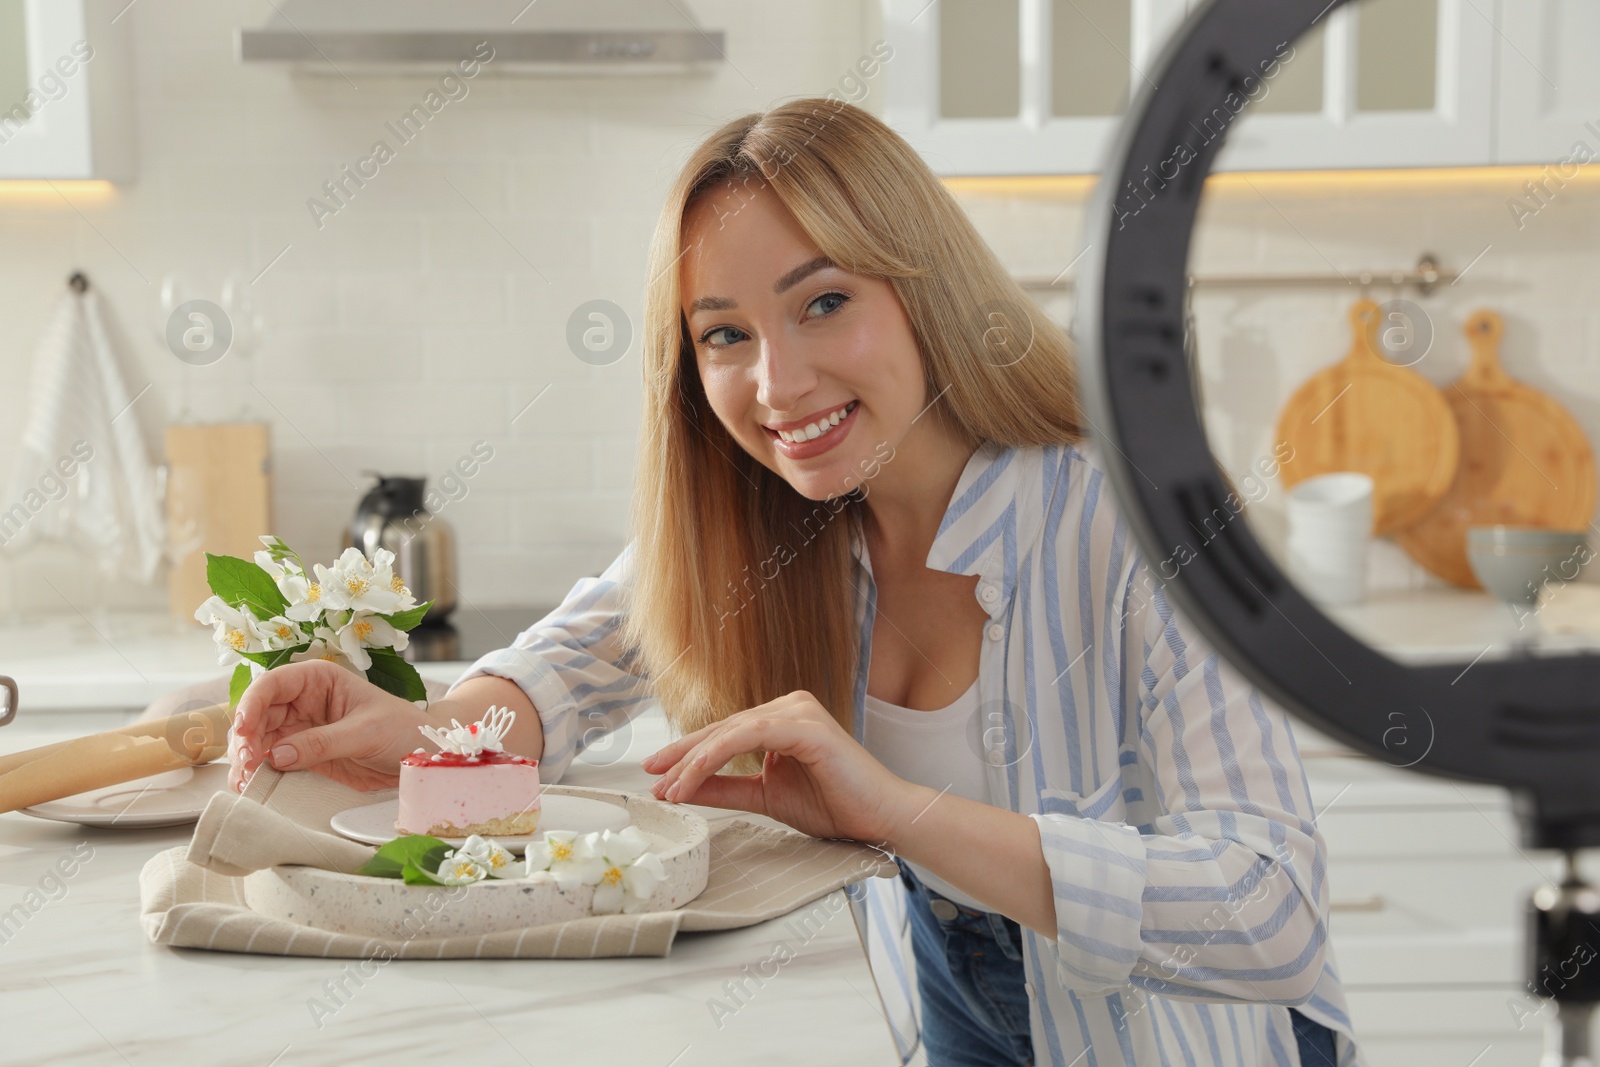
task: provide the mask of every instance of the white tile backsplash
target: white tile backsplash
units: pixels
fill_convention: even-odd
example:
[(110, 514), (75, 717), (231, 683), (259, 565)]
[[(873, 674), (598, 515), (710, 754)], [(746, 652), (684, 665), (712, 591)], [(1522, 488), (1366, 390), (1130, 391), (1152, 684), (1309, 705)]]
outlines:
[[(440, 513), (457, 531), (464, 600), (481, 605), (557, 600), (578, 577), (600, 571), (622, 547), (641, 398), (637, 348), (615, 365), (594, 368), (573, 357), (564, 339), (567, 316), (584, 300), (609, 298), (637, 320), (642, 308), (646, 250), (664, 194), (692, 145), (725, 120), (794, 96), (826, 93), (863, 52), (868, 0), (827, 0), (802, 5), (694, 0), (697, 18), (728, 33), (729, 63), (707, 78), (505, 78), (489, 65), (405, 144), (387, 127), (421, 98), (438, 76), (378, 74), (347, 64), (344, 77), (234, 61), (233, 30), (269, 19), (270, 3), (145, 0), (126, 14), (137, 33), (139, 180), (103, 196), (74, 186), (0, 194), (0, 428), (21, 426), (33, 349), (68, 273), (82, 268), (111, 305), (127, 338), (127, 374), (135, 389), (154, 383), (136, 412), (155, 456), (167, 421), (260, 418), (273, 424), (274, 530), (311, 558), (331, 556), (372, 469), (440, 478), (481, 439), (496, 453)], [(176, 361), (154, 333), (161, 276), (177, 271), (214, 300), (228, 271), (254, 278), (252, 290), (268, 324), (257, 352), (197, 368)], [(91, 611), (94, 605), (161, 606), (166, 588), (95, 579), (73, 551), (47, 545), (0, 561), (0, 610)], [(382, 138), (395, 153), (358, 187), (343, 176)], [(18, 433), (0, 431), (0, 492), (13, 463)], [(313, 196), (339, 209), (316, 222), (306, 202)], [(344, 182), (343, 206), (325, 197), (327, 181)]]
[[(233, 28), (265, 21), (270, 4), (146, 0), (128, 13), (138, 36), (139, 181), (109, 193), (0, 190), (0, 428), (0, 475), (11, 469), (33, 348), (68, 272), (82, 268), (114, 308), (128, 343), (130, 382), (155, 385), (135, 411), (155, 451), (166, 421), (264, 418), (274, 426), (274, 530), (310, 557), (332, 556), (370, 468), (440, 478), (481, 439), (495, 454), (440, 513), (457, 529), (463, 600), (482, 605), (558, 599), (576, 578), (602, 569), (622, 546), (641, 398), (637, 349), (614, 366), (589, 367), (566, 350), (566, 316), (586, 299), (612, 299), (639, 323), (649, 241), (663, 195), (693, 144), (727, 118), (798, 95), (827, 93), (870, 44), (875, 1), (694, 0), (701, 22), (727, 30), (729, 64), (709, 78), (539, 79), (482, 74), (404, 146), (385, 128), (437, 79), (346, 71), (352, 81), (233, 61)], [(1210, 198), (1195, 237), (1194, 269), (1203, 274), (1408, 268), (1424, 250), (1457, 269), (1491, 246), (1462, 283), (1419, 301), (1439, 328), (1435, 349), (1416, 369), (1442, 385), (1466, 367), (1460, 324), (1476, 306), (1494, 306), (1506, 314), (1505, 364), (1513, 375), (1556, 394), (1600, 440), (1600, 189), (1576, 181), (1519, 232), (1505, 204), (1516, 188), (1234, 190)], [(1278, 408), (1303, 378), (1346, 353), (1348, 291), (1203, 291), (1195, 301), (1209, 428), (1222, 465), (1237, 473), (1269, 450)], [(213, 296), (230, 270), (249, 278), (268, 327), (258, 351), (204, 368), (179, 363), (156, 338), (156, 292), (163, 274), (179, 272)], [(975, 224), (1016, 274), (1055, 276), (1079, 251), (1082, 198), (962, 193)], [(160, 606), (166, 589), (98, 579), (71, 551), (46, 546), (0, 563), (0, 608), (89, 611), (95, 604)], [(397, 152), (318, 228), (306, 203), (382, 138)], [(1426, 583), (1400, 553), (1386, 544), (1375, 552), (1374, 581), (1395, 587)], [(1281, 492), (1256, 507), (1267, 535), (1281, 520)], [(1066, 314), (1071, 297), (1052, 297), (1052, 313)]]

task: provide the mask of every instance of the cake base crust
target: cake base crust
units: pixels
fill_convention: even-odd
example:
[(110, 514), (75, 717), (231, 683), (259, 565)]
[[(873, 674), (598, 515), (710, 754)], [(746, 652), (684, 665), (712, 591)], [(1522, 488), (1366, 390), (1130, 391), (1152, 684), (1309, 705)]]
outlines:
[(505, 837), (529, 835), (536, 832), (539, 819), (539, 808), (528, 811), (461, 827), (446, 823), (437, 823), (424, 832), (428, 835), (442, 838), (467, 837), (475, 834), (486, 837)]

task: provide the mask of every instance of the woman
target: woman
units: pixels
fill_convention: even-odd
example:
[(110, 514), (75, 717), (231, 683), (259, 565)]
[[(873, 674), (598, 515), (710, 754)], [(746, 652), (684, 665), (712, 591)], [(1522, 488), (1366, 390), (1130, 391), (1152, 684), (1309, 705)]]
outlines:
[(236, 789), (267, 754), (276, 768), (310, 768), (361, 788), (391, 785), (420, 724), (475, 718), (493, 703), (519, 712), (507, 748), (539, 759), (546, 781), (557, 781), (580, 749), (658, 699), (681, 738), (642, 761), (662, 799), (763, 812), (811, 835), (872, 841), (896, 852), (909, 902), (928, 1063), (972, 1064), (1095, 1063), (1349, 1064), (1359, 1062), (1326, 941), (1325, 851), (1286, 718), (1214, 654), (1171, 607), (1131, 539), (1082, 427), (1067, 336), (1034, 310), (918, 155), (881, 122), (853, 106), (806, 98), (725, 124), (694, 152), (668, 198), (652, 245), (644, 335), (645, 409), (630, 546), (600, 578), (580, 581), (558, 610), (476, 665), (425, 712), (325, 662), (280, 667), (255, 681), (239, 705), (231, 770)]

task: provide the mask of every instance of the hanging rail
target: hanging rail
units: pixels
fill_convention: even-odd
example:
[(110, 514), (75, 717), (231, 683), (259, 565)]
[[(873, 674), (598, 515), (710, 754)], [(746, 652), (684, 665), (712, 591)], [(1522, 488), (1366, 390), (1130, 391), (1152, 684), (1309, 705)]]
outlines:
[[(1416, 289), (1423, 296), (1429, 296), (1440, 283), (1452, 284), (1461, 276), (1460, 272), (1442, 269), (1432, 255), (1424, 255), (1413, 269), (1387, 272), (1367, 271), (1339, 273), (1320, 273), (1261, 275), (1206, 275), (1189, 277), (1189, 284), (1192, 288), (1342, 288), (1354, 286), (1364, 289), (1376, 286)], [(1041, 276), (1021, 276), (1016, 279), (1021, 288), (1035, 290), (1063, 290), (1075, 288), (1075, 279), (1058, 276), (1052, 279)]]

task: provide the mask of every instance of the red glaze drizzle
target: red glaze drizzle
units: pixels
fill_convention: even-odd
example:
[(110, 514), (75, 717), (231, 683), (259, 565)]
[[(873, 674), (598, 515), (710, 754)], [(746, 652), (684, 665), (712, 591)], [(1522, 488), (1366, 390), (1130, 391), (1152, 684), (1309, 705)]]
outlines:
[(438, 766), (471, 767), (506, 764), (537, 766), (538, 761), (502, 751), (493, 753), (486, 753), (476, 759), (472, 759), (459, 753), (441, 752), (430, 754), (423, 752), (412, 752), (401, 760), (402, 765), (419, 766)]

